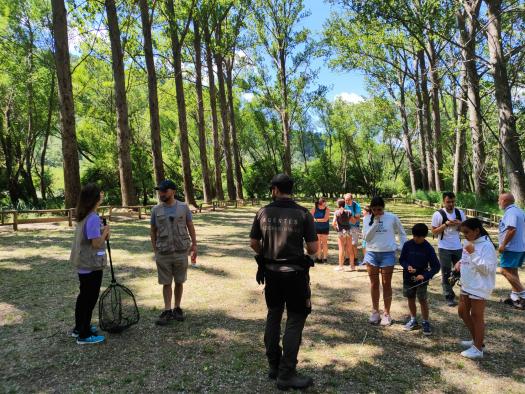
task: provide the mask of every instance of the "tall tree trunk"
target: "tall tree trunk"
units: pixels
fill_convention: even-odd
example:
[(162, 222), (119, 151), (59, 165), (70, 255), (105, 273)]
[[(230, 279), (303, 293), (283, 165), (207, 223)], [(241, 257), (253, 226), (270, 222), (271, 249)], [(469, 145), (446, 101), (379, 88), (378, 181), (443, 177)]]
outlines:
[(210, 179), (207, 153), (205, 123), (202, 80), (202, 61), (201, 38), (201, 33), (199, 23), (195, 18), (194, 20), (194, 40), (193, 40), (195, 55), (195, 84), (197, 104), (197, 122), (200, 158), (203, 182), (204, 200), (206, 203), (210, 203), (212, 199), (212, 191)]
[(11, 127), (12, 100), (11, 97), (7, 97), (5, 107), (3, 111), (3, 119), (0, 125), (0, 142), (3, 152), (5, 163), (8, 186), (9, 197), (13, 206), (16, 207), (20, 198), (20, 191), (18, 185), (19, 171), (15, 170), (16, 162)]
[(519, 146), (519, 137), (516, 130), (516, 120), (513, 113), (511, 90), (508, 78), (506, 60), (503, 52), (501, 34), (501, 0), (485, 0), (487, 5), (488, 23), (486, 28), (490, 58), (490, 70), (494, 79), (495, 94), (499, 115), (499, 124), (500, 138), (502, 146), (504, 159), (510, 190), (514, 195), (518, 204), (522, 205), (525, 204), (525, 178), (521, 152)]
[(427, 179), (428, 177), (429, 190), (433, 191), (436, 190), (434, 171), (434, 165), (432, 153), (434, 145), (432, 138), (430, 102), (430, 98), (428, 90), (427, 75), (427, 70), (424, 51), (420, 50), (418, 53), (418, 62), (420, 70), (420, 84), (422, 100), (422, 129), (425, 135), (426, 151)]
[(64, 181), (65, 207), (68, 208), (75, 207), (79, 196), (81, 187), (80, 181), (78, 149), (75, 125), (75, 115), (70, 66), (67, 25), (67, 15), (65, 7), (64, 0), (51, 0), (53, 25), (53, 35), (55, 50), (55, 58), (59, 97), (63, 161)]
[(34, 103), (33, 73), (34, 71), (33, 51), (34, 45), (34, 35), (30, 19), (28, 18), (25, 23), (28, 32), (27, 53), (27, 75), (26, 84), (28, 119), (26, 138), (26, 145), (25, 164), (26, 170), (21, 172), (26, 188), (26, 196), (30, 197), (33, 206), (38, 206), (38, 198), (32, 178), (32, 160), (36, 141), (36, 130), (35, 119), (36, 111)]
[(165, 177), (162, 154), (160, 126), (157, 84), (157, 79), (154, 61), (151, 27), (151, 22), (147, 0), (139, 0), (139, 4), (141, 15), (143, 38), (144, 36), (144, 52), (148, 78), (148, 96), (150, 119), (150, 131), (154, 177), (158, 185)]
[(280, 112), (283, 134), (284, 155), (283, 162), (283, 168), (285, 173), (291, 176), (292, 174), (291, 139), (291, 135), (288, 102), (288, 83), (286, 65), (286, 52), (283, 42), (279, 41), (279, 69), (278, 71), (279, 85), (281, 96), (281, 105)]
[(442, 155), (441, 132), (440, 103), (439, 90), (440, 92), (440, 79), (438, 73), (438, 59), (435, 50), (435, 46), (432, 40), (430, 40), (428, 46), (430, 56), (429, 61), (429, 73), (431, 85), (432, 110), (433, 130), (432, 158), (434, 165), (434, 176), (436, 191), (441, 191), (443, 186), (442, 178), (441, 174), (442, 170), (443, 159)]
[(117, 120), (117, 142), (122, 205), (125, 206), (134, 205), (138, 202), (133, 182), (130, 143), (131, 138), (129, 124), (125, 80), (123, 52), (121, 44), (120, 32), (116, 8), (114, 0), (105, 0), (105, 6), (107, 15), (109, 35), (111, 45), (112, 59), (112, 66), (114, 82), (116, 114)]
[(404, 78), (406, 78), (400, 75), (398, 77), (399, 82), (400, 94), (399, 107), (402, 123), (403, 143), (405, 148), (408, 165), (411, 188), (412, 193), (415, 194), (416, 192), (415, 171), (415, 163), (410, 136), (408, 120), (406, 109), (405, 89)]
[(472, 154), (474, 190), (476, 194), (481, 195), (485, 193), (487, 184), (485, 166), (486, 161), (485, 146), (482, 127), (481, 104), (479, 78), (476, 61), (476, 39), (478, 18), (481, 4), (481, 0), (463, 0), (463, 6), (464, 10), (459, 10), (457, 14), (457, 19), (460, 36), (460, 41), (462, 48), (462, 53), (468, 84), (468, 97), (467, 101), (472, 144)]
[(40, 157), (40, 188), (42, 199), (46, 201), (46, 194), (47, 186), (45, 176), (45, 162), (48, 144), (49, 138), (51, 131), (51, 125), (54, 105), (55, 87), (55, 70), (51, 74), (50, 93), (48, 103), (48, 114), (46, 123), (46, 127), (44, 131), (44, 136), (43, 145)]
[(213, 155), (214, 155), (215, 175), (215, 189), (217, 200), (224, 200), (224, 193), (222, 185), (222, 172), (221, 168), (222, 158), (222, 154), (219, 137), (219, 131), (217, 111), (215, 78), (213, 68), (212, 40), (207, 23), (204, 26), (204, 36), (206, 44), (206, 59), (208, 75), (209, 89), (209, 95), (211, 115), (212, 120), (211, 124), (212, 128), (212, 134), (214, 150)]
[(173, 0), (167, 0), (168, 19), (170, 30), (171, 44), (174, 62), (175, 83), (176, 91), (176, 97), (178, 113), (179, 133), (183, 177), (185, 200), (188, 204), (196, 205), (192, 181), (191, 163), (189, 151), (189, 143), (187, 123), (186, 104), (185, 99), (182, 70), (182, 55), (183, 37), (179, 38), (178, 28), (176, 23)]
[(415, 76), (414, 78), (416, 98), (416, 106), (417, 114), (416, 119), (417, 129), (419, 133), (419, 146), (420, 166), (420, 170), (422, 182), (422, 186), (424, 190), (429, 190), (428, 174), (427, 169), (427, 164), (426, 160), (427, 154), (426, 135), (424, 127), (424, 118), (423, 103), (420, 84), (419, 71), (419, 64), (416, 57), (414, 71), (415, 69)]
[(504, 172), (503, 155), (503, 151), (501, 145), (498, 144), (497, 150), (498, 156), (498, 193), (500, 196), (503, 192), (504, 194), (505, 186)]
[[(222, 140), (224, 148), (224, 153), (226, 168), (227, 189), (229, 201), (236, 199), (236, 193), (233, 172), (232, 155), (230, 137), (230, 131), (228, 117), (228, 108), (225, 87), (223, 66), (224, 62), (222, 54), (218, 51), (214, 53), (217, 70), (217, 74), (219, 95), (219, 101), (221, 113), (222, 129)], [(215, 36), (217, 42), (221, 42), (222, 36), (221, 26), (218, 24)]]
[(233, 53), (231, 60), (226, 63), (226, 83), (228, 96), (229, 118), (231, 128), (231, 132), (235, 174), (236, 188), (236, 198), (242, 200), (243, 198), (243, 184), (241, 167), (239, 146), (238, 144), (237, 129), (235, 119), (235, 106), (233, 92), (233, 69), (234, 55)]
[(463, 169), (465, 165), (465, 160), (466, 148), (465, 144), (466, 136), (466, 131), (465, 124), (467, 112), (467, 98), (468, 84), (465, 65), (462, 66), (461, 73), (461, 84), (457, 100), (457, 120), (455, 133), (456, 139), (454, 161), (453, 184), (453, 189), (454, 193), (462, 192), (465, 189), (463, 185), (464, 181), (463, 176)]

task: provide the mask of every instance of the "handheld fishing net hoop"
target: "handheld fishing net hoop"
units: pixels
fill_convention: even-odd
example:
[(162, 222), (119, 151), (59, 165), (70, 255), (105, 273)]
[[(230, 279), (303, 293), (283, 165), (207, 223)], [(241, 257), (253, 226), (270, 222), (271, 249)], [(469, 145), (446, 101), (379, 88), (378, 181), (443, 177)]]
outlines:
[(99, 325), (102, 330), (112, 333), (119, 333), (139, 322), (140, 317), (139, 312), (133, 293), (126, 287), (116, 282), (112, 261), (109, 240), (106, 240), (108, 253), (110, 262), (111, 276), (111, 282), (107, 289), (101, 295), (99, 301)]

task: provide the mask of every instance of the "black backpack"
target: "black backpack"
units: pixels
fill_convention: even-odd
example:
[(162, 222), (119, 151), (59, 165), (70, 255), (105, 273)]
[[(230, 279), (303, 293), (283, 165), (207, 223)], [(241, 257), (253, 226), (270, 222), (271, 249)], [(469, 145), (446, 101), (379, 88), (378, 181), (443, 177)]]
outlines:
[[(443, 221), (442, 224), (446, 223), (447, 220), (448, 222), (448, 218), (444, 209), (439, 209), (438, 211), (442, 217)], [(462, 216), (461, 218), (461, 214), (458, 208), (454, 208), (456, 219), (459, 219), (461, 222)], [(443, 239), (444, 234), (444, 230), (440, 235), (440, 239)]]

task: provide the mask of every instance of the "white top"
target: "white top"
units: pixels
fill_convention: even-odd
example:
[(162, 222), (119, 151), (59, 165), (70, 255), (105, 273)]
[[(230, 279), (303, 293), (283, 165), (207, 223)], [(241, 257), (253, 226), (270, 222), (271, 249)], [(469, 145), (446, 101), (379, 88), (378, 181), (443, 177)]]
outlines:
[(525, 252), (525, 213), (515, 205), (512, 204), (505, 208), (504, 215), (499, 224), (499, 244), (501, 245), (506, 235), (508, 228), (512, 227), (516, 229), (516, 233), (506, 246), (504, 251), (521, 252)]
[[(407, 239), (407, 236), (399, 219), (395, 214), (388, 212), (384, 212), (384, 214), (378, 217), (374, 217), (374, 221), (372, 225), (369, 224), (371, 215), (368, 215), (364, 220), (363, 233), (363, 237), (366, 242), (366, 250), (374, 252), (389, 252), (399, 250), (402, 248)], [(399, 237), (399, 244), (397, 244), (395, 236), (396, 232)]]
[[(460, 268), (461, 276), (461, 289), (468, 293), (485, 299), (489, 298), (495, 286), (495, 280), (497, 264), (497, 258), (496, 251), (494, 246), (488, 237), (482, 236), (471, 243), (474, 245), (474, 251), (471, 255), (463, 249)], [(465, 245), (469, 242), (465, 240)]]
[[(457, 250), (462, 249), (461, 241), (460, 237), (459, 226), (447, 226), (442, 234), (441, 233), (437, 235), (438, 239), (438, 248), (442, 249), (451, 250)], [(433, 215), (431, 225), (433, 228), (441, 226), (443, 223), (443, 218), (440, 212), (436, 211)], [(455, 208), (451, 214), (443, 208), (449, 221), (450, 220), (460, 219), (462, 222), (466, 220), (466, 216), (462, 210), (459, 210), (461, 218), (456, 218)], [(440, 236), (443, 235), (443, 240)]]

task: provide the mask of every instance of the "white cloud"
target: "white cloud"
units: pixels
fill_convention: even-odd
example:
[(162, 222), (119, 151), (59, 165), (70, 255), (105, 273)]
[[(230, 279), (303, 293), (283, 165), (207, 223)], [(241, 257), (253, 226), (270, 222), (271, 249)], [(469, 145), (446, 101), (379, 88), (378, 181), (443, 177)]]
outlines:
[(343, 101), (347, 103), (355, 104), (364, 101), (363, 97), (355, 93), (341, 92), (343, 93), (337, 94), (334, 98), (334, 100), (339, 100)]
[(254, 94), (250, 92), (246, 92), (242, 94), (241, 97), (244, 101), (249, 102), (253, 101), (254, 97)]

